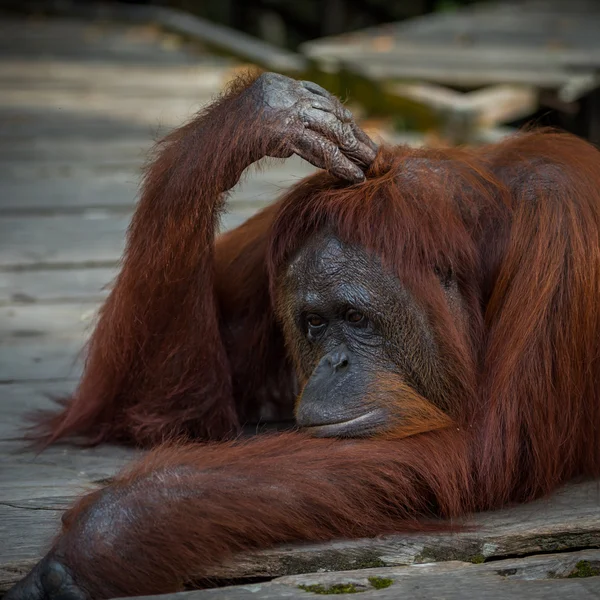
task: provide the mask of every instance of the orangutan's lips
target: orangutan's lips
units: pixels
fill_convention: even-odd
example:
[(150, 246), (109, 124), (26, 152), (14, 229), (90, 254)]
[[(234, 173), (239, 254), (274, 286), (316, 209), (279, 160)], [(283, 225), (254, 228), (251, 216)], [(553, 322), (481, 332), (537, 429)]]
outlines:
[(385, 417), (384, 412), (380, 409), (375, 409), (362, 415), (348, 420), (332, 423), (308, 426), (305, 429), (309, 434), (315, 437), (365, 437), (373, 434), (378, 427), (385, 423)]

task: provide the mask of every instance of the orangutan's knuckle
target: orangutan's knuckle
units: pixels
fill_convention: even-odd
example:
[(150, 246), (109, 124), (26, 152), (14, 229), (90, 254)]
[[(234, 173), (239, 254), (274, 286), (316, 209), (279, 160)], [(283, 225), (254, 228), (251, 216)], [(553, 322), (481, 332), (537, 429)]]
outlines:
[(356, 139), (352, 134), (347, 132), (344, 136), (343, 141), (343, 145), (346, 150), (352, 152), (359, 150), (359, 143)]

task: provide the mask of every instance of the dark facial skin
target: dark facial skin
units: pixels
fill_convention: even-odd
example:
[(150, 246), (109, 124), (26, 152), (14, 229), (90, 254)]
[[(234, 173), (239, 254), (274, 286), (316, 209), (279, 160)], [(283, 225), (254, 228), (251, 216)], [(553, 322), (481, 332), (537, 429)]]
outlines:
[[(425, 310), (394, 274), (384, 268), (378, 258), (357, 247), (345, 245), (330, 233), (322, 233), (310, 240), (291, 261), (283, 279), (279, 307), (287, 340), (294, 340), (290, 345), (303, 390), (296, 407), (296, 422), (315, 436), (362, 437), (384, 432), (393, 421), (394, 403), (386, 402), (380, 381), (401, 381), (432, 402), (441, 404), (445, 389), (443, 360)], [(455, 282), (438, 280), (450, 312), (457, 324), (463, 321), (462, 301)], [(432, 279), (437, 276), (432, 268)]]

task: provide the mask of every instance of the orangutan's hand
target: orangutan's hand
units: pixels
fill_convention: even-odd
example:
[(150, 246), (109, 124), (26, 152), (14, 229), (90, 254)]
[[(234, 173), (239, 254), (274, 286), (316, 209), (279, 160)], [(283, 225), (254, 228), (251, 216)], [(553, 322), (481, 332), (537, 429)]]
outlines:
[(352, 115), (337, 98), (318, 85), (308, 81), (299, 81), (274, 73), (263, 73), (248, 91), (263, 115), (265, 130), (264, 135), (268, 135), (268, 156), (286, 158), (295, 153), (317, 167), (327, 170), (336, 176), (352, 182), (364, 181), (364, 172), (373, 161), (376, 155), (377, 146), (355, 123)]

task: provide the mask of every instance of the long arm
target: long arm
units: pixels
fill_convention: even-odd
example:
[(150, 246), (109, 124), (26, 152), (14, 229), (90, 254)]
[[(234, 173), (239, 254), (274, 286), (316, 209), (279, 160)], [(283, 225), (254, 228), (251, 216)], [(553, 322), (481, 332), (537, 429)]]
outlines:
[[(231, 365), (222, 339), (215, 291), (214, 238), (224, 195), (238, 181), (245, 168), (265, 156), (285, 157), (295, 153), (351, 182), (363, 179), (362, 170), (375, 155), (367, 137), (353, 124), (351, 116), (338, 101), (316, 85), (266, 73), (252, 81), (238, 81), (225, 96), (157, 145), (156, 155), (145, 174), (141, 197), (130, 227), (122, 269), (100, 315), (99, 321), (90, 341), (83, 378), (62, 413), (43, 419), (38, 434), (47, 444), (67, 436), (84, 435), (91, 444), (109, 440), (151, 445), (173, 436), (217, 440), (235, 433), (239, 426), (232, 389)], [(262, 297), (248, 301), (263, 302)]]
[(296, 540), (321, 541), (339, 537), (369, 536), (424, 528), (422, 517), (454, 517), (468, 511), (470, 481), (465, 441), (456, 430), (450, 429), (394, 442), (369, 440), (348, 441), (312, 439), (300, 434), (271, 435), (242, 444), (221, 444), (211, 447), (189, 446), (155, 451), (109, 487), (85, 497), (63, 517), (64, 529), (48, 556), (6, 596), (6, 600), (34, 600), (58, 595), (66, 600), (82, 598), (95, 599), (174, 592), (195, 578), (209, 577), (212, 569), (242, 550), (259, 549)]

